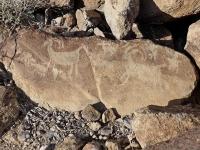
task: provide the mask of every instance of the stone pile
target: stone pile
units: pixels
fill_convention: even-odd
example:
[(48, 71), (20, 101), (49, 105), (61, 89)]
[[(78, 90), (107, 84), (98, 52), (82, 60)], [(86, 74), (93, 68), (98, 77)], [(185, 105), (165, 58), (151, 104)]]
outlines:
[(132, 30), (132, 26), (143, 23), (148, 24), (161, 24), (175, 20), (173, 19), (184, 17), (190, 15), (198, 14), (200, 9), (200, 2), (197, 0), (193, 0), (189, 2), (186, 0), (172, 1), (168, 2), (164, 2), (161, 0), (153, 0), (149, 1), (141, 0), (127, 0), (123, 1), (119, 0), (76, 0), (78, 1), (70, 0), (51, 0), (49, 4), (53, 7), (60, 7), (64, 8), (63, 13), (56, 13), (52, 8), (45, 11), (45, 20), (48, 20), (45, 25), (51, 25), (52, 29), (50, 30), (64, 33), (65, 36), (72, 36), (74, 32), (79, 32), (75, 35), (83, 36), (94, 35), (100, 36), (119, 39), (129, 39), (134, 37), (134, 34)]
[[(98, 140), (103, 142), (105, 141), (114, 140), (120, 142), (126, 141), (125, 145), (129, 142), (127, 137), (132, 135), (131, 122), (131, 118), (127, 116), (122, 118), (117, 119), (117, 117), (112, 113), (114, 119), (116, 120), (111, 119), (111, 120), (107, 119), (107, 123), (103, 123), (103, 118), (101, 118), (101, 112), (96, 116), (97, 110), (93, 108), (94, 107), (90, 105), (83, 110), (84, 111), (69, 113), (71, 112), (54, 110), (49, 111), (41, 107), (36, 107), (28, 112), (21, 124), (18, 128), (18, 135), (17, 139), (22, 144), (25, 149), (31, 146), (39, 148), (46, 146), (52, 145), (53, 144), (58, 145), (64, 141), (64, 143), (74, 138), (82, 143), (86, 143), (92, 140)], [(111, 115), (108, 116), (104, 114), (104, 118), (111, 118)], [(136, 140), (134, 136), (131, 140)], [(85, 149), (89, 146), (86, 145), (84, 149)], [(110, 146), (109, 142), (106, 144)], [(105, 111), (111, 111), (110, 109)]]

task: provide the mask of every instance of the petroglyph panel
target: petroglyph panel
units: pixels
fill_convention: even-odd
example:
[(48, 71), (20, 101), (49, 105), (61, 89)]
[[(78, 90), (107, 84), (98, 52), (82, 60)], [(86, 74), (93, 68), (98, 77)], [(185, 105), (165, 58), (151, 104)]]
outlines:
[(122, 115), (130, 113), (139, 108), (149, 105), (167, 105), (169, 101), (187, 97), (195, 87), (196, 76), (193, 68), (189, 60), (184, 56), (166, 47), (159, 46), (148, 40), (118, 41), (112, 41), (94, 37), (82, 38), (62, 38), (55, 37), (34, 31), (26, 30), (19, 33), (17, 53), (13, 61), (10, 69), (17, 84), (21, 88), (35, 101), (44, 106), (56, 107), (73, 111), (82, 109), (88, 104), (95, 103), (101, 101), (108, 107), (116, 108)]

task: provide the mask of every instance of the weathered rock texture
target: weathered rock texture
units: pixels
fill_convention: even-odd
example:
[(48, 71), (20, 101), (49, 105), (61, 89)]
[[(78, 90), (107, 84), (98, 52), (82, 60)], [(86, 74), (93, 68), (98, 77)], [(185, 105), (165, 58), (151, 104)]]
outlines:
[(139, 10), (139, 0), (105, 0), (104, 12), (106, 20), (111, 29), (114, 36), (118, 39), (122, 39), (126, 37), (130, 32), (132, 28), (132, 25), (135, 20), (136, 16), (137, 17)]
[(189, 27), (187, 38), (187, 42), (186, 47), (185, 47), (188, 52), (192, 55), (196, 62), (199, 68), (200, 66), (200, 37), (199, 39), (200, 35), (200, 21), (198, 21), (194, 23)]
[(173, 19), (174, 18), (178, 18), (189, 15), (195, 14), (199, 12), (200, 12), (200, 1), (198, 0), (141, 0), (140, 3), (140, 13), (139, 17), (141, 21), (148, 22), (154, 22), (159, 23), (169, 21)]
[(3, 132), (9, 128), (11, 126), (12, 126), (17, 119), (20, 111), (20, 108), (17, 100), (16, 93), (14, 91), (7, 89), (4, 87), (0, 86), (0, 137), (1, 137)]
[(102, 6), (105, 2), (105, 0), (83, 0), (85, 8), (89, 10), (92, 10), (97, 9)]
[(134, 118), (132, 126), (135, 134), (138, 141), (142, 147), (143, 148), (147, 146), (156, 144), (173, 138), (190, 129), (191, 129), (195, 128), (200, 125), (200, 119), (199, 115), (200, 113), (199, 109), (192, 109), (191, 107), (187, 106), (176, 106), (169, 108), (156, 108), (148, 109), (148, 108), (140, 110), (134, 113)]
[(120, 114), (132, 113), (136, 109), (152, 104), (157, 105), (167, 105), (169, 101), (176, 99), (180, 99), (188, 96), (195, 87), (196, 77), (194, 69), (187, 57), (172, 50), (166, 47), (159, 46), (148, 40), (120, 41), (116, 41), (104, 40), (100, 38), (91, 37), (85, 38), (69, 38), (55, 37), (39, 32), (28, 30), (20, 31), (17, 40), (9, 40), (6, 45), (1, 51), (1, 58), (3, 62), (7, 67), (13, 73), (13, 77), (17, 85), (24, 90), (27, 95), (36, 102), (45, 106), (49, 105), (53, 107), (74, 111), (82, 109), (89, 104), (101, 101), (109, 108), (116, 108)]
[(177, 137), (169, 140), (170, 141), (164, 142), (163, 142), (159, 144), (152, 146), (146, 148), (145, 150), (179, 150), (177, 149), (186, 150), (199, 150), (200, 144), (200, 128), (196, 128), (192, 130), (180, 135), (180, 136)]

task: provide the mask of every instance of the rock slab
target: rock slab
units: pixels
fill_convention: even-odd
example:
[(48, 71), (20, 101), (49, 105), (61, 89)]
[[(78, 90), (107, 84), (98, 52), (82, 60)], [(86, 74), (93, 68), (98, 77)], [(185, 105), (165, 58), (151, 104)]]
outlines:
[(49, 106), (72, 111), (82, 110), (89, 104), (93, 104), (100, 101), (105, 104), (107, 108), (116, 108), (120, 115), (128, 114), (139, 108), (150, 105), (167, 105), (172, 100), (185, 98), (192, 92), (195, 86), (196, 79), (195, 71), (188, 58), (183, 55), (178, 53), (171, 49), (157, 45), (148, 40), (118, 41), (113, 41), (95, 37), (81, 38), (65, 38), (52, 36), (41, 32), (37, 32), (33, 30), (21, 30), (16, 40), (12, 39), (8, 40), (5, 45), (1, 50), (1, 60), (12, 73), (15, 81), (18, 86), (23, 89), (28, 96), (34, 101), (47, 108)]
[(142, 148), (162, 142), (166, 141), (170, 139), (174, 138), (190, 129), (194, 129), (200, 125), (199, 109), (192, 109), (192, 107), (186, 106), (173, 106), (175, 107), (165, 108), (158, 108), (160, 107), (148, 108), (142, 109), (134, 113), (134, 119), (132, 125), (133, 130), (135, 134), (136, 138), (140, 144)]

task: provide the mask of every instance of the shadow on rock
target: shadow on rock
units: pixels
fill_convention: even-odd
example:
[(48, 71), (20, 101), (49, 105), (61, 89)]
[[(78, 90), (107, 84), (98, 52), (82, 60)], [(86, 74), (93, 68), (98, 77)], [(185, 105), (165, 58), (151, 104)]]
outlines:
[(8, 131), (9, 131), (13, 124), (14, 125), (18, 120), (22, 120), (28, 112), (28, 111), (36, 106), (38, 106), (33, 102), (32, 102), (30, 98), (19, 88), (16, 86), (12, 78), (12, 74), (8, 71), (7, 71), (2, 63), (0, 63), (0, 108), (0, 136), (1, 136)]

